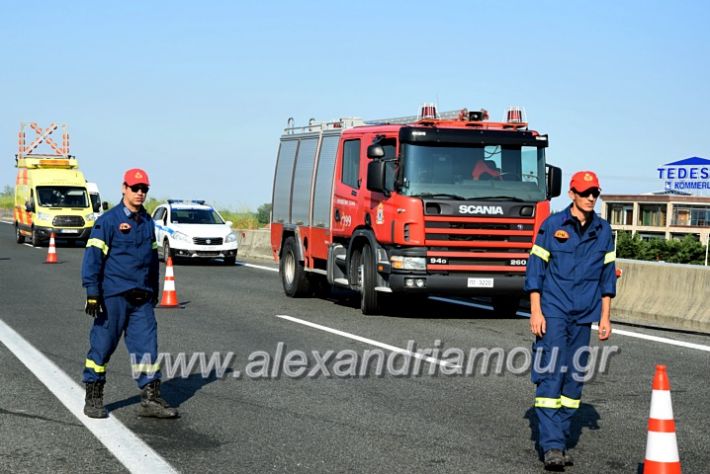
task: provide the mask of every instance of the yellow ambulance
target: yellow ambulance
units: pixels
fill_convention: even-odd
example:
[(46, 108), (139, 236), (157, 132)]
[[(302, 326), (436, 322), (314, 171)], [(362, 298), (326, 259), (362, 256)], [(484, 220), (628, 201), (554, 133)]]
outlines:
[[(24, 243), (27, 238), (35, 247), (46, 243), (53, 232), (58, 239), (68, 239), (85, 243), (93, 226), (96, 212), (89, 196), (85, 177), (79, 169), (78, 161), (75, 157), (68, 154), (68, 136), (65, 131), (63, 148), (57, 148), (49, 138), (50, 129), (43, 130), (32, 124), (39, 137), (27, 148), (24, 143), (24, 132), (21, 127), (19, 152), (16, 156), (17, 177), (15, 185), (14, 220), (17, 243)], [(56, 150), (57, 154), (33, 154), (29, 153), (42, 141), (49, 142)], [(52, 123), (53, 129), (58, 128)]]

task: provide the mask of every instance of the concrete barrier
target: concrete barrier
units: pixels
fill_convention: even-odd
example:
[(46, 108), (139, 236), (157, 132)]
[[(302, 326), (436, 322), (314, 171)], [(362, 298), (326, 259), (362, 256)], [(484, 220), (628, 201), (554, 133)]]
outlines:
[(624, 271), (617, 285), (617, 296), (612, 303), (612, 320), (665, 328), (687, 330), (710, 333), (710, 267), (618, 259), (616, 265)]
[(238, 256), (244, 258), (250, 258), (267, 259), (273, 261), (273, 254), (271, 249), (270, 230), (265, 229), (251, 230), (237, 230), (238, 240)]

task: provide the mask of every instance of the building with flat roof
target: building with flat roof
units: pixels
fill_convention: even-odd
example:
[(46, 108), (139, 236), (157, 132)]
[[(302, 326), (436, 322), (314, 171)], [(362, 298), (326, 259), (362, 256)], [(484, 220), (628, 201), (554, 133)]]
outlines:
[(630, 231), (634, 235), (638, 234), (642, 239), (662, 238), (667, 239), (681, 239), (688, 235), (692, 235), (706, 246), (710, 238), (710, 197), (693, 195), (683, 192), (669, 190), (655, 193), (628, 195), (601, 194), (602, 204), (601, 216), (606, 219), (614, 230)]

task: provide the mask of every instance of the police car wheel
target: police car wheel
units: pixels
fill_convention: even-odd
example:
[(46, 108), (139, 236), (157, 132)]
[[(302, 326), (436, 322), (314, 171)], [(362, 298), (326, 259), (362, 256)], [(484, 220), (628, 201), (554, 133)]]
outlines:
[(173, 257), (173, 254), (168, 241), (166, 239), (163, 244), (163, 260), (167, 262), (168, 257)]
[(232, 257), (234, 256), (230, 257), (225, 257), (224, 260), (224, 265), (227, 266), (234, 266), (236, 262), (236, 257)]
[(22, 235), (20, 231), (19, 226), (16, 225), (16, 241), (18, 244), (22, 244), (25, 242), (25, 238), (24, 235)]

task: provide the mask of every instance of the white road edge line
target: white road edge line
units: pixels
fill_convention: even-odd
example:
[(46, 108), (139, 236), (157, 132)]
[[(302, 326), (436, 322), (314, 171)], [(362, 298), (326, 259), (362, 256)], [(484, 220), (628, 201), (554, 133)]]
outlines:
[[(682, 341), (663, 337), (655, 336), (614, 328), (611, 330), (615, 334), (671, 345), (703, 351), (710, 352), (710, 346)], [(430, 297), (433, 299), (449, 303), (473, 307), (481, 309), (492, 309), (492, 306), (441, 297)], [(278, 272), (277, 268), (263, 266), (246, 263), (239, 263), (243, 266), (271, 271)], [(529, 319), (530, 314), (526, 312), (520, 311), (515, 314), (521, 317), (528, 317)], [(598, 326), (592, 325), (592, 329), (598, 329)]]
[(9, 326), (0, 318), (0, 340), (58, 399), (116, 458), (127, 470), (133, 473), (178, 473), (175, 469), (163, 458), (113, 416), (100, 420), (88, 418), (83, 413), (84, 390), (56, 365)]
[(277, 268), (252, 264), (244, 262), (238, 261), (236, 265), (241, 266), (252, 268), (270, 271), (274, 272), (278, 272), (280, 270)]
[(398, 347), (346, 332), (286, 315), (275, 315), (279, 318), (327, 332), (360, 342), (385, 349), (395, 353), (406, 354), (426, 362), (439, 365), (443, 367), (461, 368), (454, 364), (421, 354)]

